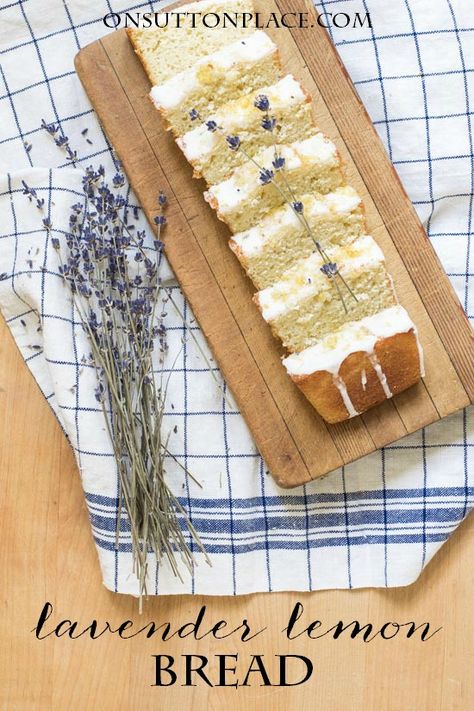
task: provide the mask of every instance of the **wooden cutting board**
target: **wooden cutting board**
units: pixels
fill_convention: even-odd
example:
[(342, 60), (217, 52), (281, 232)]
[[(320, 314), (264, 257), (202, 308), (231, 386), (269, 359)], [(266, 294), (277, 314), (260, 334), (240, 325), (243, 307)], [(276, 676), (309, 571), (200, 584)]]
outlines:
[[(317, 125), (335, 142), (346, 164), (348, 181), (359, 191), (365, 204), (369, 231), (383, 249), (401, 301), (417, 324), (426, 359), (426, 376), (423, 382), (360, 417), (339, 425), (326, 425), (286, 375), (281, 364), (282, 351), (250, 298), (254, 289), (226, 244), (230, 234), (203, 199), (204, 182), (192, 179), (192, 172), (148, 98), (150, 84), (122, 29), (84, 48), (76, 57), (76, 68), (88, 95), (148, 217), (155, 215), (157, 191), (163, 188), (169, 199), (166, 254), (260, 451), (278, 484), (286, 488), (300, 485), (340, 467), (474, 402), (474, 333), (363, 106), (325, 30), (318, 26), (312, 3), (305, 6), (314, 19), (314, 28), (296, 30), (276, 29), (269, 32), (281, 51), (283, 70), (294, 74), (313, 95)], [(262, 13), (301, 12), (300, 0), (257, 1)]]

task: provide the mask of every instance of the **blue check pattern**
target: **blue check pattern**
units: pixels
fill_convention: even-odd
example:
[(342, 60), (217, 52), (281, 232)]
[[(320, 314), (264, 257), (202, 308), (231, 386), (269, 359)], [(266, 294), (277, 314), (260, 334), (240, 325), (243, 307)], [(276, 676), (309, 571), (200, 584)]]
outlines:
[[(429, 560), (471, 510), (474, 492), (474, 416), (469, 408), (307, 486), (290, 492), (278, 489), (264, 465), (229, 393), (223, 394), (179, 318), (169, 310), (167, 325), (171, 355), (180, 354), (172, 377), (165, 426), (172, 432), (171, 451), (203, 483), (200, 489), (170, 462), (169, 478), (213, 559), (212, 570), (199, 561), (193, 578), (177, 581), (165, 566), (151, 566), (149, 584), (150, 593), (241, 594), (256, 591), (297, 590), (405, 585), (415, 580)], [(37, 213), (21, 192), (22, 178), (44, 198), (58, 237), (67, 229), (68, 207), (80, 197), (80, 167), (102, 163), (109, 172), (114, 171), (114, 155), (73, 70), (73, 58), (78, 49), (106, 32), (101, 19), (107, 12), (162, 10), (162, 3), (84, 2), (77, 0), (19, 0), (0, 5), (0, 25), (7, 30), (0, 41), (0, 171), (0, 306), (22, 354), (72, 444), (79, 465), (105, 585), (114, 591), (134, 593), (137, 588), (131, 572), (130, 536), (125, 526), (116, 551), (117, 481), (113, 458), (93, 395), (93, 375), (80, 362), (86, 346), (74, 309), (64, 296), (56, 262)], [(323, 0), (316, 5), (328, 24), (330, 33), (470, 319), (474, 318), (472, 253), (473, 181), (474, 29), (468, 3), (446, 0)], [(74, 168), (41, 127), (42, 119), (58, 124), (79, 156)], [(203, 349), (207, 346), (165, 264), (163, 273)], [(371, 14), (372, 27), (342, 27), (344, 16)], [(134, 207), (134, 194), (127, 189), (129, 204)], [(43, 330), (38, 332), (38, 313)]]

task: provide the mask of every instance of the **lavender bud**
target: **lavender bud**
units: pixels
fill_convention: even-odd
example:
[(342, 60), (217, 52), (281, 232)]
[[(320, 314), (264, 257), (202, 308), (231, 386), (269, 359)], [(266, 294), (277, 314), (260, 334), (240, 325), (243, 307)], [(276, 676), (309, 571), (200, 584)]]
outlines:
[(100, 384), (95, 390), (95, 399), (100, 403), (104, 402), (104, 388), (102, 384)]
[(276, 156), (272, 163), (273, 167), (276, 169), (274, 170), (279, 170), (284, 167), (285, 163), (285, 158), (280, 155)]
[(53, 249), (54, 249), (57, 251), (59, 251), (60, 247), (60, 243), (58, 238), (52, 238), (52, 241), (51, 241)]
[(270, 104), (267, 96), (262, 94), (257, 96), (254, 102), (254, 106), (258, 109), (262, 111), (268, 111), (270, 106)]
[(276, 119), (273, 117), (266, 117), (262, 120), (261, 124), (264, 129), (271, 132), (274, 128), (276, 124)]
[(229, 148), (234, 151), (237, 151), (240, 146), (240, 139), (238, 136), (234, 135), (230, 135), (225, 137)]
[(23, 194), (28, 196), (31, 198), (32, 197), (36, 198), (37, 194), (35, 189), (29, 187), (24, 180), (21, 180), (22, 184), (24, 188), (23, 193)]
[(166, 204), (167, 200), (166, 195), (161, 191), (160, 191), (158, 199), (158, 203), (162, 206), (163, 206)]
[(54, 135), (59, 129), (59, 127), (57, 127), (53, 124), (47, 124), (43, 118), (41, 122), (41, 127), (45, 129), (50, 135)]
[(206, 126), (209, 131), (211, 132), (215, 132), (217, 129), (217, 124), (215, 121), (211, 120), (210, 120), (206, 122)]
[(329, 263), (324, 264), (320, 269), (322, 273), (329, 277), (331, 277), (337, 274), (338, 270), (336, 263), (331, 262), (327, 262)]
[(193, 121), (197, 120), (199, 117), (199, 112), (195, 109), (194, 108), (189, 111), (189, 118)]
[(161, 226), (166, 224), (166, 217), (162, 215), (157, 215), (159, 216), (155, 216), (154, 221), (155, 224)]
[(304, 207), (302, 202), (294, 202), (293, 205), (293, 209), (298, 213), (303, 213), (303, 211)]
[(88, 288), (86, 284), (79, 284), (77, 288), (80, 295), (86, 299), (89, 299), (92, 295), (92, 291)]
[(261, 171), (259, 175), (259, 179), (262, 185), (266, 185), (266, 184), (270, 183), (274, 176), (273, 170), (272, 172), (271, 170), (266, 168)]
[(122, 173), (116, 173), (113, 178), (113, 184), (115, 188), (123, 187), (125, 183), (125, 179)]

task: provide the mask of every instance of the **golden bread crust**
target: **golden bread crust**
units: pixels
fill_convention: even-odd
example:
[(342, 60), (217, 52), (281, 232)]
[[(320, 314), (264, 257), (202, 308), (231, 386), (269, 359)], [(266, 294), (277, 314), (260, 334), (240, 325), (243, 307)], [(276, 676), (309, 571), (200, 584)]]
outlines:
[[(375, 346), (375, 355), (386, 378), (388, 387), (394, 396), (418, 382), (421, 376), (420, 361), (417, 338), (413, 330), (406, 333), (399, 333), (388, 338), (380, 339)], [(350, 354), (343, 362), (339, 370), (339, 376), (347, 389), (347, 393), (356, 412), (360, 414), (384, 401), (387, 397), (368, 354), (360, 351)], [(341, 393), (336, 384), (334, 376), (327, 371), (317, 371), (309, 375), (301, 376), (292, 376), (292, 379), (316, 409), (326, 422), (333, 424), (349, 419), (350, 415), (344, 403)]]
[(153, 71), (151, 67), (147, 61), (145, 55), (141, 49), (139, 40), (141, 35), (143, 31), (136, 28), (126, 28), (126, 32), (135, 52), (139, 59), (146, 73), (149, 80), (152, 85), (155, 83)]
[(243, 252), (241, 248), (232, 237), (229, 241), (229, 246), (238, 259), (245, 271), (247, 271), (248, 267), (248, 260), (246, 256)]

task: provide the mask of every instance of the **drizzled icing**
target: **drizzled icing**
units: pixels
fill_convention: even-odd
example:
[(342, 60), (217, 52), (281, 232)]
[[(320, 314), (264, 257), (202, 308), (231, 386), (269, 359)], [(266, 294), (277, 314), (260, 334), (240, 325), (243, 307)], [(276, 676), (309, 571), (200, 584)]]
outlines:
[(416, 329), (406, 310), (400, 304), (383, 310), (372, 316), (364, 318), (358, 321), (347, 323), (334, 334), (329, 335), (316, 344), (298, 353), (294, 353), (283, 360), (284, 365), (290, 375), (297, 376), (308, 375), (320, 370), (325, 370), (334, 374), (338, 373), (342, 363), (352, 352), (361, 351), (368, 353), (372, 353), (378, 340), (390, 337), (398, 333), (406, 333), (413, 330), (416, 335)]
[[(398, 305), (381, 311), (373, 316), (364, 318), (357, 322), (348, 323), (335, 334), (327, 337), (314, 346), (285, 358), (283, 362), (289, 374), (293, 376), (304, 376), (319, 371), (326, 371), (332, 374), (334, 384), (340, 393), (350, 418), (358, 414), (350, 398), (345, 384), (339, 373), (341, 365), (350, 354), (356, 352), (365, 352), (375, 372), (387, 399), (393, 397), (387, 379), (375, 352), (376, 343), (380, 340), (402, 333), (412, 332), (416, 339), (419, 357), (420, 373), (424, 376), (423, 352), (416, 329), (407, 312)], [(361, 374), (361, 385), (365, 392), (367, 382), (367, 374), (364, 368)]]
[[(233, 236), (233, 240), (247, 257), (251, 257), (261, 251), (267, 242), (281, 230), (292, 228), (296, 230), (301, 230), (301, 224), (290, 205), (286, 205), (277, 209), (259, 223), (248, 230)], [(359, 207), (361, 200), (355, 190), (349, 186), (343, 186), (326, 195), (305, 195), (300, 199), (303, 203), (305, 216), (310, 219), (315, 218), (327, 218), (332, 215), (347, 215)]]
[(338, 375), (333, 375), (333, 381), (340, 393), (345, 406), (350, 418), (357, 416), (359, 413), (354, 407), (348, 393), (347, 388), (342, 378)]
[(381, 385), (385, 395), (387, 399), (390, 399), (393, 395), (389, 387), (387, 379), (375, 352), (374, 352), (369, 355), (369, 359), (372, 365)]
[(154, 86), (150, 93), (150, 97), (158, 108), (168, 110), (174, 109), (183, 103), (190, 93), (198, 89), (200, 85), (200, 73), (210, 67), (223, 72), (230, 69), (235, 63), (254, 63), (277, 51), (276, 46), (267, 34), (258, 30), (246, 37), (245, 41), (239, 40), (228, 45), (224, 48), (201, 59), (190, 69), (175, 75), (162, 84)]
[[(336, 146), (319, 131), (305, 140), (279, 146), (279, 155), (285, 159), (285, 167), (288, 172), (299, 170), (308, 169), (313, 166), (321, 166), (330, 167), (338, 165)], [(219, 212), (226, 214), (243, 204), (259, 185), (260, 168), (250, 161), (240, 166), (232, 173), (231, 177), (209, 188), (204, 194), (206, 201), (217, 200)], [(271, 165), (274, 155), (274, 147), (262, 149), (254, 158), (259, 167)]]
[(413, 329), (416, 340), (417, 347), (419, 356), (420, 368), (420, 373), (422, 378), (425, 377), (424, 353), (422, 346), (419, 339), (418, 332), (418, 331), (415, 325), (414, 324)]
[[(208, 156), (218, 146), (222, 147), (222, 132), (210, 132), (206, 125), (200, 125), (176, 140), (178, 144), (189, 161), (198, 160)], [(260, 92), (268, 97), (273, 111), (280, 111), (303, 103), (307, 100), (299, 82), (292, 75), (288, 75), (270, 87), (265, 87)], [(255, 115), (256, 109), (247, 95), (238, 101), (234, 101), (230, 111), (222, 111), (207, 118), (215, 120), (225, 134), (234, 133), (247, 126)]]

